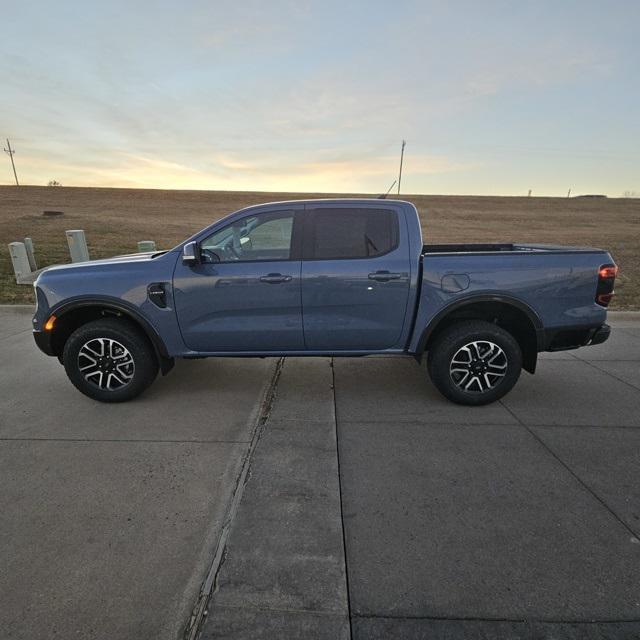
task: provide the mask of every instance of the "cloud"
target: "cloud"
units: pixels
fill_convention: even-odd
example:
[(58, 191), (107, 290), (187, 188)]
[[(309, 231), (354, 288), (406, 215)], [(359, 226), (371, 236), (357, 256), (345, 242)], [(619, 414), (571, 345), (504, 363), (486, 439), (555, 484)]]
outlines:
[[(525, 172), (534, 176), (553, 164), (555, 173), (575, 174), (585, 167), (557, 159), (584, 145), (585, 131), (593, 148), (637, 157), (637, 90), (632, 82), (638, 41), (626, 8), (587, 3), (580, 10), (557, 3), (462, 2), (351, 3), (302, 0), (194, 2), (185, 7), (165, 1), (152, 13), (139, 2), (77, 3), (52, 14), (44, 0), (15, 4), (16, 16), (0, 45), (0, 72), (3, 76), (0, 122), (18, 149), (19, 170), (26, 182), (44, 184), (52, 178), (67, 184), (199, 188), (382, 191), (397, 174), (400, 139), (410, 140), (405, 168), (406, 184), (417, 191), (450, 188), (466, 191), (478, 184), (506, 190)], [(617, 177), (624, 162), (602, 168)]]
[[(23, 161), (29, 168), (30, 183), (45, 184), (53, 178), (68, 186), (117, 186), (150, 188), (204, 189), (270, 191), (315, 191), (379, 192), (387, 187), (397, 175), (398, 156), (383, 155), (377, 156), (319, 154), (316, 158), (312, 154), (300, 160), (268, 154), (249, 160), (230, 154), (212, 154), (206, 161), (204, 169), (163, 158), (124, 153), (115, 153), (102, 156), (97, 162), (81, 163), (60, 157), (53, 161), (46, 160), (41, 156), (24, 156)], [(470, 169), (473, 165), (453, 162), (443, 156), (408, 156), (405, 166), (405, 179), (418, 179), (423, 176), (463, 171)]]
[(465, 82), (466, 93), (473, 96), (489, 96), (511, 88), (524, 86), (540, 89), (547, 86), (567, 83), (584, 76), (589, 77), (592, 83), (597, 76), (601, 78), (611, 73), (613, 65), (610, 53), (601, 50), (592, 44), (588, 45), (579, 45), (556, 41), (542, 43), (534, 49), (524, 47), (510, 55), (505, 51), (494, 52), (487, 59), (478, 61), (475, 68)]

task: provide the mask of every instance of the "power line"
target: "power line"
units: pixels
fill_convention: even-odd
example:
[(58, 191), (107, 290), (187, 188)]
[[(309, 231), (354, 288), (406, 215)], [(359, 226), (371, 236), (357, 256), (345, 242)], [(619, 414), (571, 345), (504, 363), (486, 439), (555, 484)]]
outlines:
[(19, 186), (19, 183), (17, 175), (14, 161), (13, 156), (15, 154), (15, 150), (12, 149), (10, 143), (9, 139), (7, 139), (7, 147), (9, 148), (5, 148), (4, 151), (8, 154), (10, 158), (15, 180), (17, 186)]

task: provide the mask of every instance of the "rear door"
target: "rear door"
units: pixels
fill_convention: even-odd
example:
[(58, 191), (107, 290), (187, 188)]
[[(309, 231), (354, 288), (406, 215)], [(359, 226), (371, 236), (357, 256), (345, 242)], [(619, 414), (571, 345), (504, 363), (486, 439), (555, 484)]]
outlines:
[(405, 319), (409, 292), (409, 254), (407, 232), (402, 211), (389, 206), (338, 204), (308, 204), (305, 213), (302, 273), (302, 298), (305, 347), (310, 350), (381, 350), (398, 347)]

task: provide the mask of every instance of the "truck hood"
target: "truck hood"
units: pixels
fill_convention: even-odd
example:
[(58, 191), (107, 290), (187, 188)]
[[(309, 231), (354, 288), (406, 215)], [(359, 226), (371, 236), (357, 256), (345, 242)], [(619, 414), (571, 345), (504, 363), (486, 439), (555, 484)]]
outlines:
[(88, 270), (94, 267), (99, 267), (111, 265), (120, 265), (128, 263), (133, 263), (148, 262), (153, 256), (165, 253), (156, 251), (154, 252), (137, 253), (96, 260), (91, 260), (87, 262), (82, 262), (51, 266), (44, 269), (43, 272), (52, 272), (78, 270)]
[(140, 307), (147, 299), (147, 286), (154, 281), (171, 282), (177, 253), (150, 252), (119, 256), (106, 259), (50, 267), (39, 274), (35, 282), (39, 303), (42, 308), (50, 308), (64, 300), (86, 297), (99, 298), (121, 299)]

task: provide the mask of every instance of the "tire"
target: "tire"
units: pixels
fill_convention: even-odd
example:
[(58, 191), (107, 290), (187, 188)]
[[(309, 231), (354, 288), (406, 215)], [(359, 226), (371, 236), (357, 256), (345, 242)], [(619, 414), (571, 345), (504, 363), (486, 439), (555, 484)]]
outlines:
[(90, 398), (103, 402), (123, 402), (137, 397), (153, 382), (158, 372), (158, 362), (152, 346), (146, 336), (129, 323), (118, 319), (105, 318), (87, 323), (74, 331), (67, 340), (64, 348), (62, 360), (68, 377), (77, 389)]
[(434, 344), (429, 349), (427, 366), (432, 382), (445, 397), (456, 403), (466, 405), (485, 405), (498, 400), (511, 390), (520, 376), (522, 365), (522, 354), (519, 344), (512, 335), (500, 327), (490, 322), (478, 320), (469, 320), (455, 323), (436, 336)]

